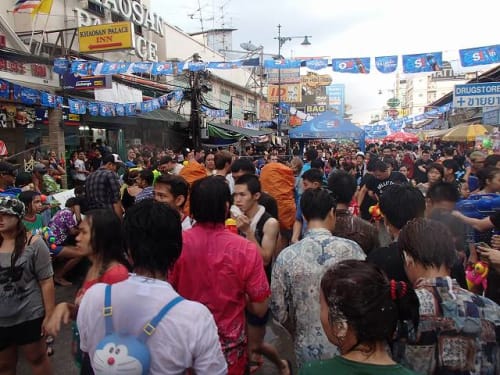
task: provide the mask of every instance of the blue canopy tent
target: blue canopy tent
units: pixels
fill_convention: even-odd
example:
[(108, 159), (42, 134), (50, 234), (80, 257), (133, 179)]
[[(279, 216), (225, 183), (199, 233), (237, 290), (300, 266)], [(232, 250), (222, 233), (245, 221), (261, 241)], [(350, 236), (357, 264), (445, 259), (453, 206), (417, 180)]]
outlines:
[(344, 119), (331, 111), (327, 111), (311, 120), (304, 123), (300, 126), (289, 130), (289, 138), (298, 140), (313, 139), (348, 139), (357, 140), (361, 150), (364, 151), (365, 147), (365, 141), (364, 143), (365, 134), (364, 130), (356, 126), (350, 121)]

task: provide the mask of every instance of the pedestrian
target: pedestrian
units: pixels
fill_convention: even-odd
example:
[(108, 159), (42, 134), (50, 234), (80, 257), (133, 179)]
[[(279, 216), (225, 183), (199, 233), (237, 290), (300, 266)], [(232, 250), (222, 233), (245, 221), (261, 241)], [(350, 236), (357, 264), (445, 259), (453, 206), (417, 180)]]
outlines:
[(387, 346), (391, 341), (399, 320), (411, 319), (418, 328), (418, 300), (413, 290), (404, 282), (389, 281), (381, 269), (365, 261), (347, 260), (338, 263), (326, 271), (321, 281), (320, 299), (321, 307), (321, 321), (324, 331), (330, 342), (339, 348), (340, 354), (328, 360), (309, 362), (301, 370), (300, 375), (327, 375), (331, 374), (348, 375), (378, 374), (383, 375), (416, 375), (394, 361), (387, 350)]
[(25, 211), (23, 203), (13, 197), (1, 196), (0, 201), (0, 317), (0, 372), (7, 374), (15, 374), (18, 356), (18, 348), (22, 351), (35, 375), (49, 375), (53, 373), (52, 366), (48, 358), (45, 338), (47, 322), (54, 309), (55, 297), (52, 266), (48, 248), (42, 238), (27, 231), (22, 221)]
[(300, 206), (308, 228), (302, 240), (286, 248), (279, 254), (273, 267), (271, 283), (272, 296), (271, 309), (276, 319), (289, 330), (293, 338), (298, 367), (311, 360), (331, 358), (338, 350), (330, 343), (322, 330), (320, 319), (319, 288), (321, 278), (326, 269), (340, 261), (348, 259), (365, 259), (365, 254), (359, 245), (353, 241), (331, 235), (335, 225), (335, 217), (336, 203), (331, 193), (325, 189), (317, 188), (305, 190), (301, 197)]
[(245, 373), (247, 364), (247, 340), (245, 326), (245, 309), (262, 319), (268, 310), (269, 285), (264, 270), (262, 258), (255, 244), (225, 229), (224, 225), (231, 199), (229, 188), (225, 179), (218, 176), (210, 176), (197, 181), (193, 184), (190, 199), (191, 214), (196, 223), (192, 228), (184, 232), (182, 253), (169, 276), (169, 280), (180, 295), (190, 300), (201, 302), (210, 309), (217, 324), (221, 346), (227, 362), (229, 375), (240, 375)]
[(25, 214), (22, 221), (28, 231), (34, 234), (40, 234), (43, 226), (43, 222), (41, 212), (43, 207), (41, 199), (41, 193), (34, 191), (24, 191), (19, 194), (18, 199), (24, 204), (25, 208)]
[(402, 229), (398, 239), (399, 250), (404, 262), (407, 275), (417, 294), (420, 306), (419, 312), (420, 322), (417, 328), (411, 321), (406, 322), (407, 329), (398, 331), (398, 337), (392, 349), (397, 361), (405, 364), (417, 373), (430, 374), (450, 373), (455, 374), (498, 374), (500, 364), (498, 360), (499, 346), (498, 334), (500, 327), (500, 307), (489, 299), (475, 294), (459, 286), (456, 280), (449, 276), (457, 258), (452, 235), (444, 224), (430, 219), (419, 218), (410, 221)]
[[(74, 303), (64, 302), (57, 305), (47, 325), (48, 332), (54, 336), (58, 335), (62, 323), (66, 324), (72, 321), (76, 321), (79, 306), (84, 295), (92, 286), (98, 283), (104, 283), (111, 284), (122, 281), (128, 278), (128, 263), (125, 258), (121, 223), (119, 218), (109, 209), (86, 211), (85, 218), (79, 225), (79, 232), (76, 238), (77, 247), (82, 257), (86, 257), (91, 261), (91, 265), (87, 272), (82, 285), (77, 291)], [(81, 375), (91, 374), (89, 354), (80, 352), (78, 327), (73, 323), (74, 346), (73, 344), (75, 362), (81, 369)]]
[[(180, 216), (176, 210), (165, 204), (151, 200), (145, 200), (132, 206), (125, 216), (123, 230), (126, 247), (135, 271), (127, 280), (114, 284), (111, 289), (112, 322), (115, 332), (137, 336), (143, 330), (147, 322), (154, 316), (169, 302), (179, 297), (170, 284), (164, 280), (165, 275), (175, 263), (181, 253), (182, 243)], [(218, 339), (217, 328), (211, 313), (206, 307), (199, 303), (181, 299), (158, 324), (146, 342), (151, 356), (151, 363), (148, 374), (155, 375), (184, 374), (186, 369), (191, 369), (197, 374), (223, 375), (228, 371)], [(105, 356), (106, 361), (97, 361), (101, 354), (96, 348), (98, 343), (104, 338), (106, 330), (103, 310), (106, 285), (98, 283), (87, 292), (82, 300), (78, 315), (78, 324), (81, 335), (81, 349), (89, 353), (93, 369), (101, 368), (102, 373), (115, 373), (113, 367), (114, 363), (106, 360), (113, 355), (106, 351)], [(128, 363), (134, 363), (133, 352), (128, 352)]]

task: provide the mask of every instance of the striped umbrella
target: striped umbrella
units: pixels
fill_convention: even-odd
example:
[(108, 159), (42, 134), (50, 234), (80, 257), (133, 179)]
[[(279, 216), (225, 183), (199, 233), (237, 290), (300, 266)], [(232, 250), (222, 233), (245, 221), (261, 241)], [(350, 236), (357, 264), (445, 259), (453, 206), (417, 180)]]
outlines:
[(471, 142), (475, 141), (477, 136), (479, 136), (487, 134), (491, 134), (493, 131), (493, 127), (488, 125), (478, 124), (466, 124), (462, 125), (459, 125), (450, 129), (442, 138), (443, 141), (462, 142)]

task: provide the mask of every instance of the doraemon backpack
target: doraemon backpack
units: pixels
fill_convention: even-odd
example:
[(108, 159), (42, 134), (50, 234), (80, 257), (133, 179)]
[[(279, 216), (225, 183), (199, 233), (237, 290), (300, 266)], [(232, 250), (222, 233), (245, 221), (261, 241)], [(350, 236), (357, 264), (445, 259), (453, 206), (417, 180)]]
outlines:
[(113, 331), (111, 296), (111, 285), (107, 285), (105, 291), (105, 297), (103, 313), (104, 315), (106, 332), (105, 336), (98, 344), (95, 352), (93, 356), (93, 367), (95, 375), (112, 375), (116, 374), (133, 375), (145, 375), (149, 373), (150, 363), (150, 353), (146, 343), (147, 339), (153, 334), (157, 326), (163, 317), (167, 314), (170, 309), (183, 300), (183, 298), (179, 296), (175, 298), (165, 305), (156, 316), (146, 323), (141, 333), (137, 336), (124, 333), (117, 333)]

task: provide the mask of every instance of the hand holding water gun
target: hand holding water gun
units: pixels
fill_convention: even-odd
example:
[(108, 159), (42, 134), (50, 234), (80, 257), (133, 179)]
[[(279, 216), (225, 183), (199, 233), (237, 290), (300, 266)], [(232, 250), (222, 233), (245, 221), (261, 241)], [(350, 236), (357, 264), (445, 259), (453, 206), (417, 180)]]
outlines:
[(467, 285), (469, 290), (473, 291), (475, 286), (482, 286), (484, 292), (487, 288), (487, 278), (489, 270), (489, 265), (483, 261), (479, 261), (475, 263), (468, 265), (466, 271), (466, 279)]

